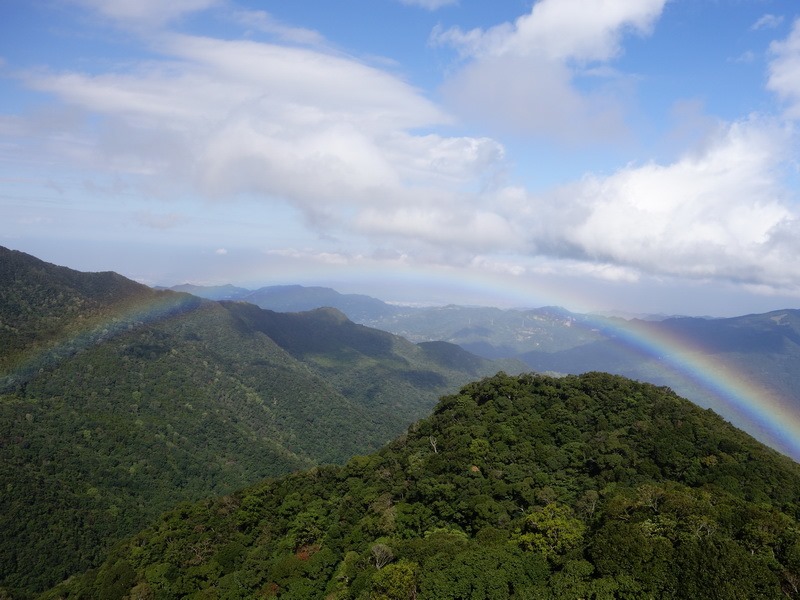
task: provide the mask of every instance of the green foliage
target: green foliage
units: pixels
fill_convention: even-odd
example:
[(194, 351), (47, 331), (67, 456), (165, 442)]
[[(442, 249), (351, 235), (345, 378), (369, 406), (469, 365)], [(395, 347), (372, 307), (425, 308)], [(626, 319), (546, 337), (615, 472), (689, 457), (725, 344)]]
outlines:
[[(380, 598), (479, 599), (797, 598), (800, 579), (800, 467), (712, 415), (675, 396), (670, 390), (594, 372), (578, 377), (498, 376), (465, 386), (460, 393), (442, 398), (433, 415), (375, 454), (355, 457), (341, 467), (330, 466), (271, 480), (220, 499), (178, 508), (115, 550), (100, 569), (129, 564), (135, 573), (129, 589), (148, 590), (157, 598), (199, 597), (252, 597), (358, 599)], [(97, 597), (105, 579), (91, 573), (61, 585), (46, 597)]]
[[(0, 248), (0, 532), (0, 583), (18, 595), (32, 594), (102, 562), (115, 542), (143, 527), (159, 514), (183, 501), (225, 494), (251, 483), (321, 463), (341, 463), (353, 455), (375, 450), (430, 410), (439, 394), (475, 377), (476, 371), (440, 366), (416, 346), (391, 335), (355, 325), (332, 310), (284, 317), (247, 304), (208, 302), (185, 294), (153, 290), (112, 273), (83, 273), (51, 265), (24, 254)], [(227, 549), (211, 567), (192, 565), (194, 575), (170, 579), (170, 589), (180, 589), (188, 580), (213, 578), (245, 560), (245, 553)], [(324, 514), (296, 515), (291, 533), (295, 547), (315, 544)], [(228, 508), (244, 528), (258, 521), (246, 503)], [(489, 362), (476, 359), (485, 374), (493, 371)]]
[(375, 573), (372, 579), (372, 590), (369, 598), (376, 600), (411, 600), (417, 598), (417, 577), (416, 573), (418, 565), (408, 561), (402, 560), (397, 563), (387, 565)]
[(530, 514), (526, 515), (523, 521), (520, 532), (513, 537), (524, 549), (537, 552), (549, 558), (553, 558), (579, 546), (582, 542), (586, 527), (583, 521), (573, 517), (571, 508), (554, 503), (550, 503), (543, 507), (535, 507)]
[(684, 317), (652, 320), (626, 319), (577, 314), (558, 307), (547, 307), (525, 310), (454, 306), (419, 308), (403, 308), (391, 313), (353, 318), (359, 322), (404, 336), (412, 340), (445, 340), (484, 357), (523, 361), (526, 370), (548, 373), (582, 373), (590, 371), (605, 371), (660, 385), (667, 385), (683, 396), (703, 406), (712, 408), (739, 426), (749, 428), (753, 435), (800, 460), (792, 445), (732, 411), (728, 402), (712, 389), (677, 372), (670, 360), (664, 360), (663, 352), (642, 352), (642, 345), (632, 348), (625, 342), (625, 338), (655, 340), (676, 339), (686, 349), (691, 348), (698, 361), (710, 356), (727, 371), (777, 397), (796, 398), (800, 383), (800, 309), (788, 309), (730, 318), (694, 318)]

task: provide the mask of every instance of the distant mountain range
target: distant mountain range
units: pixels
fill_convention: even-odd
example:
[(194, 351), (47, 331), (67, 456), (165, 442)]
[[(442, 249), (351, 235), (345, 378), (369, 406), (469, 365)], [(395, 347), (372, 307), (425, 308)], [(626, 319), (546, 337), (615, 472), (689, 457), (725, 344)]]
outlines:
[(231, 285), (215, 286), (200, 286), (188, 284), (181, 284), (166, 289), (189, 293), (199, 297), (215, 300), (237, 300), (251, 303), (263, 308), (280, 312), (299, 312), (325, 307), (335, 308), (343, 312), (350, 319), (358, 323), (365, 324), (389, 318), (401, 311), (399, 308), (370, 296), (357, 294), (342, 294), (330, 288), (315, 286), (285, 285), (263, 287), (256, 290), (251, 290)]
[(281, 314), (241, 302), (217, 302), (182, 293), (148, 288), (114, 273), (84, 273), (49, 264), (21, 252), (0, 248), (0, 532), (0, 598), (4, 586), (19, 593), (38, 591), (101, 560), (114, 541), (137, 530), (162, 511), (180, 502), (225, 493), (262, 479), (322, 463), (338, 462), (376, 449), (430, 411), (440, 395), (474, 379), (504, 370), (523, 370), (520, 362), (486, 360), (445, 342), (415, 344), (393, 334), (355, 324), (337, 309), (321, 309), (303, 313)]
[[(759, 417), (781, 413), (800, 414), (800, 311), (794, 309), (730, 318), (672, 317), (645, 319), (631, 319), (574, 313), (559, 307), (502, 310), (497, 308), (456, 306), (422, 307), (395, 306), (367, 296), (339, 293), (326, 287), (278, 286), (249, 291), (237, 288), (239, 298), (266, 308), (293, 311), (331, 305), (355, 321), (418, 342), (437, 340), (452, 343), (487, 359), (520, 359), (531, 371), (576, 374), (592, 371), (604, 371), (667, 386), (702, 406), (709, 407), (763, 441), (800, 460), (800, 445), (775, 434), (782, 424), (774, 419), (771, 423)], [(193, 287), (192, 294), (203, 296), (219, 288)]]

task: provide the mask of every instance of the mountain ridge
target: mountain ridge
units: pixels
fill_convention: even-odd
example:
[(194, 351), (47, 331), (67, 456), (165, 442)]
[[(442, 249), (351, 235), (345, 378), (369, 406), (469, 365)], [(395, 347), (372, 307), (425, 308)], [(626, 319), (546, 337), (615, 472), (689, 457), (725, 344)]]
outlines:
[[(453, 389), (476, 376), (495, 372), (501, 367), (483, 359), (464, 360), (465, 369), (451, 363), (440, 365), (425, 350), (385, 332), (372, 331), (329, 311), (271, 318), (287, 325), (280, 344), (254, 326), (263, 310), (250, 304), (209, 301), (184, 293), (152, 289), (112, 273), (88, 274), (46, 263), (28, 255), (0, 248), (0, 411), (0, 524), (6, 535), (0, 546), (0, 584), (20, 592), (40, 590), (71, 573), (98, 562), (114, 540), (143, 526), (148, 519), (177, 502), (226, 492), (254, 481), (324, 462), (340, 462), (358, 453), (376, 449), (430, 409), (444, 389)], [(297, 337), (310, 343), (323, 328), (327, 335), (308, 360), (293, 350), (292, 326)], [(379, 356), (369, 345), (347, 346), (370, 336), (385, 340), (386, 350)], [(356, 384), (372, 371), (369, 394)], [(356, 355), (363, 364), (343, 360)], [(333, 364), (338, 377), (329, 376)]]
[[(800, 358), (800, 311), (791, 308), (734, 317), (716, 318), (679, 316), (655, 320), (573, 313), (561, 307), (542, 307), (535, 309), (508, 309), (450, 305), (435, 307), (395, 307), (392, 313), (354, 316), (354, 321), (397, 334), (416, 342), (439, 340), (450, 342), (482, 357), (494, 359), (513, 358), (524, 362), (528, 370), (568, 374), (602, 370), (672, 388), (702, 406), (712, 408), (763, 441), (800, 460), (800, 445), (775, 434), (785, 423), (774, 420), (767, 425), (752, 415), (775, 412), (800, 414), (800, 372), (796, 367)], [(693, 372), (690, 365), (700, 360), (708, 362), (705, 375)], [(304, 288), (294, 285), (294, 293), (300, 298)], [(792, 425), (800, 436), (799, 419)], [(726, 373), (736, 373), (735, 381), (726, 377)], [(339, 305), (339, 309), (347, 313), (347, 306)]]

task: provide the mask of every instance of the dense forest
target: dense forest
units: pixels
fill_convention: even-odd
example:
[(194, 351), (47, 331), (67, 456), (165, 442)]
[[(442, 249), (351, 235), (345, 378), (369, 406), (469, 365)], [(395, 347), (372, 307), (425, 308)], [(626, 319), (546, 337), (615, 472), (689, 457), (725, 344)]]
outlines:
[(284, 316), (241, 303), (220, 303), (167, 291), (156, 291), (113, 273), (83, 273), (45, 263), (25, 254), (0, 248), (0, 532), (0, 586), (23, 598), (42, 591), (70, 575), (100, 563), (116, 540), (131, 534), (179, 502), (224, 494), (269, 477), (324, 463), (341, 463), (354, 455), (373, 451), (406, 429), (409, 423), (429, 413), (440, 395), (480, 376), (496, 373), (498, 366), (449, 344), (413, 344), (396, 336), (355, 324), (333, 309)]
[[(714, 379), (735, 373), (738, 391), (746, 387), (759, 390), (761, 394), (800, 406), (797, 391), (800, 387), (800, 310), (790, 309), (727, 318), (642, 315), (636, 319), (576, 313), (557, 306), (509, 309), (475, 306), (397, 306), (366, 296), (339, 293), (329, 288), (294, 286), (271, 286), (252, 291), (233, 287), (175, 286), (175, 290), (189, 290), (199, 297), (240, 299), (270, 310), (307, 310), (322, 306), (336, 307), (355, 322), (392, 333), (417, 342), (446, 341), (487, 359), (515, 359), (524, 363), (523, 371), (558, 374), (578, 374), (590, 371), (608, 372), (668, 387), (701, 406), (712, 409), (763, 442), (800, 461), (800, 450), (774, 434), (774, 429), (737, 411), (737, 389), (725, 391), (726, 384), (716, 385)], [(744, 402), (764, 402), (752, 395)], [(694, 370), (704, 363), (716, 366)]]
[(795, 598), (800, 596), (800, 466), (667, 389), (599, 372), (579, 376), (499, 375), (464, 386), (459, 393), (443, 397), (433, 413), (375, 454), (354, 457), (343, 466), (322, 466), (264, 482), (232, 494), (176, 507), (143, 531), (116, 547), (103, 565), (44, 594), (41, 598), (297, 598), (356, 599), (653, 598)]

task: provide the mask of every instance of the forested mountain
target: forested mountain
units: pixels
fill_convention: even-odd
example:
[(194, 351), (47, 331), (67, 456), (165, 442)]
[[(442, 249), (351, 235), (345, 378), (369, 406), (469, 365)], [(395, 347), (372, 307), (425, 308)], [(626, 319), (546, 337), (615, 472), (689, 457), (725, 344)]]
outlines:
[(113, 273), (83, 273), (45, 263), (25, 254), (0, 248), (0, 490), (0, 585), (20, 593), (38, 591), (101, 560), (113, 541), (138, 529), (156, 515), (179, 502), (227, 492), (259, 480), (320, 463), (342, 462), (351, 456), (376, 449), (429, 411), (441, 394), (477, 377), (497, 372), (499, 366), (449, 345), (439, 351), (349, 322), (341, 313), (326, 311), (292, 315), (273, 314), (248, 304), (215, 302), (169, 291), (156, 291)]
[[(533, 370), (575, 374), (596, 370), (609, 372), (670, 387), (703, 406), (712, 406), (719, 412), (725, 412), (725, 400), (714, 396), (713, 392), (676, 372), (672, 359), (712, 357), (720, 366), (750, 381), (752, 386), (765, 388), (777, 396), (789, 399), (800, 409), (800, 314), (800, 310), (791, 309), (727, 318), (675, 317), (656, 320), (626, 319), (574, 313), (557, 307), (511, 310), (470, 307), (447, 306), (418, 309), (404, 309), (391, 317), (364, 321), (367, 325), (391, 332), (417, 342), (433, 339), (447, 341), (486, 358), (517, 358)], [(735, 418), (734, 414), (723, 414), (727, 419)], [(753, 426), (743, 422), (739, 426)], [(756, 436), (761, 432), (750, 430)]]
[[(759, 439), (800, 460), (800, 455), (775, 438), (757, 422), (744, 418), (733, 406), (743, 401), (720, 392), (719, 386), (708, 385), (710, 379), (732, 373), (750, 389), (760, 389), (800, 412), (800, 311), (792, 309), (728, 318), (673, 317), (644, 320), (573, 313), (557, 306), (527, 309), (451, 306), (418, 308), (392, 306), (371, 298), (377, 310), (351, 310), (345, 303), (333, 304), (339, 295), (330, 289), (287, 286), (292, 289), (291, 299), (305, 307), (324, 306), (323, 301), (339, 308), (357, 322), (393, 333), (415, 342), (438, 340), (456, 344), (468, 351), (490, 359), (512, 358), (524, 362), (529, 371), (578, 374), (590, 371), (604, 371), (669, 387), (702, 406), (712, 408)], [(705, 367), (705, 379), (692, 376), (692, 365), (711, 360), (715, 367)], [(259, 297), (252, 296), (253, 303), (259, 304)]]
[(396, 334), (415, 342), (430, 341), (448, 341), (487, 358), (501, 358), (514, 357), (532, 350), (555, 352), (580, 346), (607, 337), (594, 329), (586, 315), (575, 314), (559, 307), (545, 307), (533, 309), (505, 309), (457, 305), (422, 307), (393, 305), (369, 296), (354, 294), (342, 294), (330, 288), (293, 285), (263, 287), (254, 291), (228, 286), (195, 286), (184, 284), (169, 289), (189, 292), (203, 298), (244, 300), (265, 309), (289, 312), (303, 311), (326, 307), (337, 308), (355, 322)]
[[(535, 350), (515, 355), (536, 371), (554, 370), (563, 373), (579, 373), (591, 370), (600, 370), (624, 375), (635, 379), (668, 386), (702, 406), (712, 408), (759, 439), (774, 446), (798, 460), (797, 450), (775, 439), (755, 421), (743, 419), (732, 407), (741, 400), (705, 383), (727, 383), (730, 373), (751, 389), (759, 389), (769, 396), (782, 399), (782, 404), (792, 411), (800, 411), (800, 311), (788, 309), (762, 314), (719, 319), (681, 317), (655, 321), (592, 320), (593, 331), (603, 336), (599, 339), (558, 351)], [(728, 387), (735, 395), (740, 384)], [(759, 399), (752, 397), (745, 402), (758, 404)]]
[(471, 384), (440, 401), (432, 416), (412, 425), (407, 433), (372, 455), (355, 457), (343, 466), (325, 466), (271, 480), (219, 498), (179, 506), (117, 548), (100, 568), (62, 584), (41, 598), (276, 598), (482, 600), (512, 598), (573, 599), (578, 598), (759, 599), (798, 598), (800, 581), (800, 466), (667, 389), (601, 373), (562, 377), (500, 375)]

